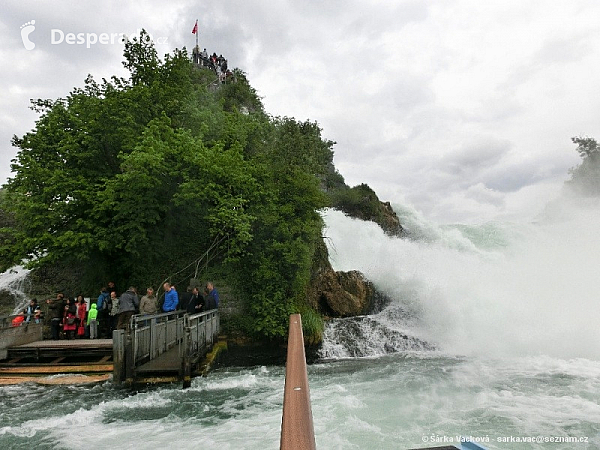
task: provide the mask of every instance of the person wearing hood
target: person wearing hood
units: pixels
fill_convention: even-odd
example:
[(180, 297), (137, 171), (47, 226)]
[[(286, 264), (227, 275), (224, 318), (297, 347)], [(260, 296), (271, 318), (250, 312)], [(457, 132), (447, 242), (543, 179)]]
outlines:
[(90, 307), (90, 311), (88, 313), (87, 324), (89, 328), (89, 333), (90, 339), (98, 339), (98, 319), (97, 321), (98, 313), (97, 304), (92, 303)]

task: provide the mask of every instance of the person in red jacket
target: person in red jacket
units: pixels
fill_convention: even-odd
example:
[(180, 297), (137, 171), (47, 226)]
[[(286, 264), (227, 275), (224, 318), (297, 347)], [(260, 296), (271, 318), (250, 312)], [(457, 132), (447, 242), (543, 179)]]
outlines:
[(82, 294), (78, 295), (76, 304), (77, 308), (77, 314), (76, 312), (77, 320), (77, 337), (84, 337), (85, 331), (82, 333), (79, 329), (85, 330), (85, 325), (87, 310), (87, 305)]

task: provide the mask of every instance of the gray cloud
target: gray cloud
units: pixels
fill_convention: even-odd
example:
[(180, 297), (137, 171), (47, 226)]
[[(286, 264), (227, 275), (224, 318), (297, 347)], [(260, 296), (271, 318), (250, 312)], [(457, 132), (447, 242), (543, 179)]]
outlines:
[[(8, 144), (13, 134), (21, 135), (33, 126), (36, 115), (27, 109), (30, 98), (54, 98), (65, 95), (75, 86), (80, 86), (88, 72), (97, 77), (123, 74), (120, 45), (86, 47), (49, 44), (50, 30), (57, 27), (67, 32), (134, 32), (143, 27), (155, 36), (167, 37), (168, 44), (157, 48), (161, 55), (175, 47), (193, 47), (192, 25), (199, 18), (200, 45), (227, 57), (232, 65), (246, 71), (270, 113), (319, 121), (327, 138), (337, 141), (335, 163), (350, 184), (368, 182), (385, 200), (406, 199), (427, 216), (442, 221), (475, 221), (526, 211), (532, 200), (559, 188), (569, 168), (579, 161), (574, 151), (569, 150), (569, 137), (582, 134), (600, 137), (596, 115), (600, 101), (596, 78), (600, 48), (600, 27), (594, 19), (600, 12), (600, 5), (582, 0), (539, 7), (532, 3), (486, 3), (484, 7), (478, 0), (449, 0), (441, 3), (338, 0), (308, 3), (229, 0), (199, 4), (190, 0), (133, 2), (112, 0), (100, 3), (65, 0), (46, 2), (8, 0), (4, 2), (0, 30), (4, 45), (0, 52), (0, 178), (6, 179), (15, 150)], [(26, 51), (21, 41), (20, 26), (34, 18), (36, 50)]]
[(451, 151), (445, 154), (441, 159), (441, 170), (459, 176), (471, 174), (471, 176), (475, 175), (488, 168), (497, 164), (507, 152), (509, 152), (512, 146), (510, 142), (489, 138), (485, 138), (471, 141), (455, 151)]

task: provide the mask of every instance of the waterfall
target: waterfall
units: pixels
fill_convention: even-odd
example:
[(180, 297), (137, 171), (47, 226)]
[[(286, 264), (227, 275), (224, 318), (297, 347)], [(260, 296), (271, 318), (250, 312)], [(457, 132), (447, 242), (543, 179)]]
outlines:
[[(597, 203), (574, 206), (572, 199), (567, 205), (553, 205), (537, 223), (489, 223), (481, 225), (435, 225), (413, 214), (408, 232), (417, 238), (409, 239), (389, 238), (376, 224), (352, 219), (335, 209), (323, 212), (331, 262), (335, 270), (360, 270), (378, 289), (394, 300), (380, 314), (362, 318), (332, 320), (327, 327), (322, 352), (324, 357), (375, 356), (393, 351), (437, 349), (452, 355), (524, 356), (529, 355), (545, 355), (568, 358), (600, 359), (600, 336), (598, 300), (600, 281), (597, 270), (600, 265), (600, 234), (597, 229), (600, 213)], [(399, 215), (412, 214), (405, 208)]]
[(0, 298), (13, 302), (12, 309), (12, 314), (15, 314), (22, 310), (26, 307), (29, 300), (26, 292), (30, 287), (28, 276), (30, 270), (20, 265), (11, 268), (0, 274)]

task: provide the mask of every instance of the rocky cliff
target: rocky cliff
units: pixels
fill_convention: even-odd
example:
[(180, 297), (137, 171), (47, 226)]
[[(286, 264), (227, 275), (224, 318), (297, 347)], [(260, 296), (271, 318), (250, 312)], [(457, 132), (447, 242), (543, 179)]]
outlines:
[[(311, 282), (307, 292), (307, 301), (310, 306), (325, 317), (346, 317), (371, 313), (382, 309), (390, 300), (378, 291), (373, 284), (360, 271), (338, 272), (334, 271), (329, 261), (327, 248), (324, 242), (319, 242), (313, 260)], [(366, 183), (349, 188), (345, 183), (343, 178), (331, 164), (326, 181), (323, 187), (330, 199), (332, 207), (341, 211), (353, 218), (377, 223), (388, 235), (403, 238), (406, 234), (397, 215), (389, 202), (382, 202), (374, 191)]]
[(328, 193), (331, 200), (332, 207), (339, 210), (352, 217), (367, 221), (372, 221), (378, 224), (388, 235), (400, 237), (406, 235), (399, 219), (389, 202), (381, 202), (375, 192), (367, 184), (362, 184), (351, 188), (344, 186), (339, 186), (333, 189)]
[(329, 262), (327, 249), (325, 243), (321, 242), (316, 249), (313, 264), (311, 281), (307, 294), (307, 302), (314, 309), (326, 317), (344, 317), (360, 315), (374, 312), (380, 310), (389, 300), (375, 288), (372, 282), (366, 279), (362, 273), (358, 271), (343, 272), (334, 270)]

